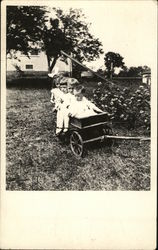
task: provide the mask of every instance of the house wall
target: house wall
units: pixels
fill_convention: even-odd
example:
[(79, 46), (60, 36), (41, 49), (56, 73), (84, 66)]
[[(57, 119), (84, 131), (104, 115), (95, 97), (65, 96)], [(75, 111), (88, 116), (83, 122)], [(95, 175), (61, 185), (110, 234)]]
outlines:
[[(46, 56), (44, 52), (42, 52), (38, 55), (32, 55), (31, 54), (30, 59), (26, 56), (25, 55), (17, 54), (17, 58), (20, 60), (14, 59), (7, 59), (7, 72), (17, 71), (16, 70), (15, 65), (17, 65), (22, 71), (30, 73), (31, 72), (48, 72), (48, 67), (47, 60)], [(58, 59), (55, 66), (59, 68), (59, 71), (70, 71), (70, 63), (67, 64)]]
[(151, 76), (148, 74), (144, 74), (142, 77), (142, 82), (148, 85), (152, 84), (151, 83)]

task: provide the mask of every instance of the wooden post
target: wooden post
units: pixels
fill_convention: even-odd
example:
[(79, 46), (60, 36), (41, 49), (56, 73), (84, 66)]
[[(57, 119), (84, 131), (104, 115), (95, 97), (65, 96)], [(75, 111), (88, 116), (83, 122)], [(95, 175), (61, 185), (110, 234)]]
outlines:
[[(72, 59), (69, 58), (70, 62), (70, 77), (72, 77)], [(71, 51), (71, 53), (71, 58), (73, 55)]]
[(111, 62), (111, 70), (110, 79), (112, 79), (113, 75), (112, 77), (113, 71), (113, 62)]

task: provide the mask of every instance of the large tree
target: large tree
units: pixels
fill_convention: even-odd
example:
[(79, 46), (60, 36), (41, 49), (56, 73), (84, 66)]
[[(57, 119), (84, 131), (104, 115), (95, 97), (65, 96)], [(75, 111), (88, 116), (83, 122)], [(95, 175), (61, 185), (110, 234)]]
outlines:
[(33, 49), (35, 47), (32, 45), (36, 44), (41, 41), (42, 30), (44, 27), (47, 20), (46, 14), (46, 10), (44, 7), (34, 6), (7, 6), (7, 54), (11, 54), (9, 55), (12, 56), (18, 51), (28, 56), (29, 55), (29, 51)]
[(62, 50), (68, 53), (73, 53), (73, 57), (79, 60), (80, 62), (93, 60), (98, 57), (103, 52), (101, 48), (102, 46), (101, 42), (92, 35), (89, 31), (89, 26), (84, 15), (80, 9), (70, 9), (66, 12), (59, 8), (54, 8), (51, 10), (55, 13), (56, 17), (50, 18), (49, 23), (46, 20), (46, 15), (45, 17), (46, 9), (43, 7), (38, 7), (26, 6), (22, 7), (16, 6), (10, 7), (9, 6), (7, 10), (7, 52), (9, 53), (12, 51), (20, 51), (28, 56), (28, 52), (38, 44), (37, 48), (45, 52), (47, 57), (48, 63), (48, 69), (50, 73), (55, 65), (57, 60), (61, 55)]
[(86, 19), (81, 9), (73, 9), (71, 8), (66, 12), (59, 8), (52, 8), (56, 15), (56, 18), (50, 20), (51, 24), (51, 28), (47, 29), (47, 34), (44, 40), (44, 48), (46, 52), (48, 60), (49, 70), (51, 71), (55, 65), (56, 61), (61, 55), (61, 49), (68, 53), (72, 53), (74, 58), (81, 62), (94, 60), (94, 59), (99, 57), (100, 53), (103, 53), (102, 48), (101, 50), (102, 45), (100, 41), (92, 35), (89, 31), (90, 24), (86, 22)]
[(124, 64), (123, 59), (124, 59), (120, 54), (112, 52), (109, 52), (105, 54), (104, 60), (107, 72), (108, 77), (112, 76), (114, 73), (116, 67), (120, 68), (124, 66)]
[(60, 25), (59, 19), (55, 18), (54, 19), (50, 18), (50, 25), (49, 29), (47, 25), (45, 25), (42, 35), (41, 40), (41, 50), (42, 50), (46, 53), (48, 64), (48, 68), (49, 72), (51, 72), (55, 65), (57, 60), (61, 55), (61, 50), (67, 51), (68, 52), (72, 46), (71, 40), (66, 37)]

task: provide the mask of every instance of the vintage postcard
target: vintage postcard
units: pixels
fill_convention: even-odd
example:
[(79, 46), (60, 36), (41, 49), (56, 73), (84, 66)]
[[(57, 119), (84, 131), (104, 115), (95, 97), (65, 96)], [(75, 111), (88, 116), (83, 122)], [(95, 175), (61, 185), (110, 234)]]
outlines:
[(88, 1), (84, 0), (76, 1), (33, 1), (3, 1), (1, 7), (1, 147), (1, 213), (0, 248), (5, 249), (156, 249), (156, 195), (157, 123), (157, 1)]

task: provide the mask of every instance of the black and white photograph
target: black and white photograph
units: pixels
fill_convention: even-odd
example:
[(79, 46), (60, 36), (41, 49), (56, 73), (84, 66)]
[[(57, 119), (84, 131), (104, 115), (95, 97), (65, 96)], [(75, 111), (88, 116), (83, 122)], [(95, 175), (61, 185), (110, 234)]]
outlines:
[[(150, 190), (151, 171), (150, 167), (151, 91), (152, 82), (150, 49), (148, 45), (150, 34), (150, 29), (148, 22), (150, 15), (147, 8), (140, 4), (136, 5), (135, 12), (131, 12), (129, 8), (116, 10), (116, 6), (110, 6), (104, 2), (104, 8), (98, 6), (97, 12), (90, 4), (79, 8), (67, 5), (59, 6), (26, 6), (21, 5), (7, 6), (6, 19), (6, 56), (7, 60), (6, 83), (6, 190), (43, 190), (56, 191), (73, 190), (77, 191), (96, 190), (103, 191), (122, 190), (131, 190), (135, 191)], [(140, 15), (140, 7), (143, 15), (138, 19)]]
[(156, 210), (157, 112), (157, 1), (106, 1), (88, 1), (84, 0), (68, 1), (57, 0), (43, 1), (4, 1), (2, 2), (1, 19), (1, 151), (1, 164), (0, 249), (7, 249), (122, 249), (156, 249)]

